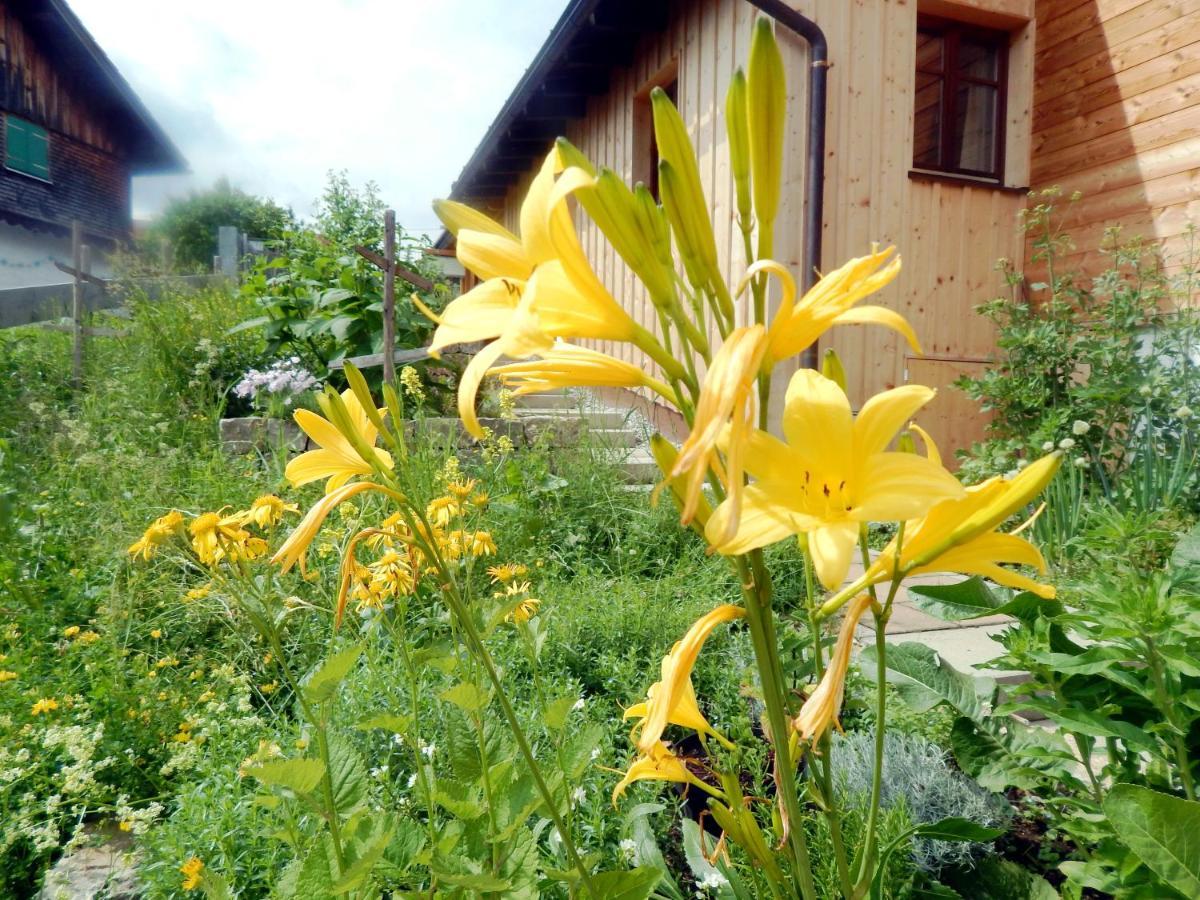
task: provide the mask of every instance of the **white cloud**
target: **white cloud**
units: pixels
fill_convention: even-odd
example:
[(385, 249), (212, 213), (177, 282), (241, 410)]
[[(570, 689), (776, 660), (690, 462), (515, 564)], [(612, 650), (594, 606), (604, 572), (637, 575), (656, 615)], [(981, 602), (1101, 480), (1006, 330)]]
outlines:
[(309, 214), (329, 169), (346, 168), (353, 183), (376, 180), (403, 225), (414, 230), (436, 226), (428, 201), (445, 194), (562, 10), (565, 0), (321, 0), (208, 0), (203, 4), (137, 0), (72, 0), (74, 10), (187, 158), (192, 175), (135, 178), (133, 204), (138, 217), (157, 212), (167, 197), (210, 185), (223, 174), (238, 186)]

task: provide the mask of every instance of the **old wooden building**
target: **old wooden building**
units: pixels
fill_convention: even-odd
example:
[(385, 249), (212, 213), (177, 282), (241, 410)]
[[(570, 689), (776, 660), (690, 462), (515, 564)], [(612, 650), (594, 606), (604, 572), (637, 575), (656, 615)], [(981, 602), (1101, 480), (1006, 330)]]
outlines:
[[(1200, 4), (1178, 0), (648, 0), (573, 0), (453, 186), (453, 196), (488, 209), (511, 226), (535, 164), (559, 133), (629, 180), (647, 180), (654, 160), (647, 96), (655, 85), (672, 91), (692, 134), (716, 225), (722, 265), (734, 280), (745, 265), (731, 216), (733, 192), (723, 118), (723, 92), (733, 71), (746, 63), (752, 20), (772, 15), (788, 69), (791, 118), (785, 150), (785, 208), (776, 234), (777, 255), (799, 274), (815, 241), (805, 228), (820, 228), (819, 268), (867, 251), (872, 242), (897, 245), (904, 257), (904, 273), (877, 300), (906, 314), (923, 341), (925, 354), (917, 358), (895, 334), (878, 328), (837, 328), (821, 342), (842, 354), (856, 399), (911, 379), (941, 389), (924, 420), (949, 449), (964, 447), (980, 435), (984, 418), (952, 384), (959, 375), (987, 367), (996, 336), (972, 308), (1001, 291), (996, 259), (1021, 259), (1027, 251), (1016, 221), (1030, 190), (1054, 184), (1086, 194), (1071, 214), (1084, 266), (1108, 223), (1122, 224), (1126, 231), (1177, 242), (1196, 206), (1200, 155)], [(653, 328), (653, 310), (602, 236), (581, 217), (582, 238), (603, 281), (635, 316)], [(810, 124), (811, 80), (814, 70), (827, 67), (826, 115)], [(823, 136), (823, 174), (806, 163), (806, 152)], [(628, 347), (606, 347), (630, 360)]]
[(0, 287), (48, 284), (68, 278), (53, 267), (53, 260), (70, 260), (69, 234), (72, 221), (80, 221), (86, 239), (99, 255), (131, 236), (130, 185), (131, 175), (184, 171), (183, 158), (64, 0), (0, 0), (0, 155)]

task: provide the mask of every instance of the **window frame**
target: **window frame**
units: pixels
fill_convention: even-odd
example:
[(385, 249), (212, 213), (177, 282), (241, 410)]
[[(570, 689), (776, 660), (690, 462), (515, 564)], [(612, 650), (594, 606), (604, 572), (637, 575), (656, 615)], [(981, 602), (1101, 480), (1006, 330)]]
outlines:
[[(953, 154), (959, 87), (974, 84), (996, 89), (996, 102), (993, 141), (994, 169), (989, 171), (950, 166), (918, 163), (914, 156), (912, 163), (913, 171), (980, 180), (984, 183), (1001, 185), (1005, 184), (1005, 159), (1009, 64), (1011, 36), (1005, 31), (973, 25), (942, 17), (919, 14), (916, 34), (927, 33), (937, 34), (943, 41), (941, 72), (931, 72), (914, 65), (913, 128), (916, 124), (916, 78), (918, 74), (934, 75), (940, 79), (941, 93), (939, 106), (940, 128), (938, 151), (940, 160), (950, 159)], [(997, 76), (994, 80), (960, 74), (958, 67), (958, 49), (963, 36), (994, 47), (997, 51)]]
[[(8, 113), (4, 113), (4, 166), (5, 170), (51, 184), (50, 172), (49, 133), (47, 129), (27, 119)], [(13, 147), (13, 125), (24, 131), (23, 136), (26, 142), (26, 153), (23, 159), (19, 158), (14, 160)], [(43, 142), (45, 164), (40, 166), (34, 161), (34, 157), (28, 150), (35, 139)]]
[(656, 202), (661, 202), (658, 178), (658, 163), (660, 158), (654, 129), (650, 93), (656, 87), (663, 89), (678, 108), (679, 100), (679, 63), (677, 58), (673, 58), (634, 92), (631, 175), (633, 181), (643, 183), (652, 194)]

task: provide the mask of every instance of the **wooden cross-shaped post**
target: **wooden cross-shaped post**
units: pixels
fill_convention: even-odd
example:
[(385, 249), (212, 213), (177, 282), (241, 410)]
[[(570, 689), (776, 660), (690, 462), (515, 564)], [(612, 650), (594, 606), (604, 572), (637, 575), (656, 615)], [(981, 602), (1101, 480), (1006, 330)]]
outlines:
[(384, 256), (362, 246), (356, 247), (356, 251), (363, 257), (381, 269), (384, 273), (383, 318), (383, 357), (384, 379), (387, 383), (393, 382), (395, 377), (395, 324), (394, 320), (395, 300), (395, 280), (397, 276), (420, 290), (432, 290), (434, 286), (431, 281), (397, 263), (395, 257), (395, 211), (389, 208), (385, 213)]

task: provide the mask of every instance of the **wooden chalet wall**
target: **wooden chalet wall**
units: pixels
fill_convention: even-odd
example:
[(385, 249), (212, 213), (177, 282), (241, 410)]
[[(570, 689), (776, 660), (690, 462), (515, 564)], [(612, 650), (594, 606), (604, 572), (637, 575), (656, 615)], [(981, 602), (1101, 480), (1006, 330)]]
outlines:
[[(36, 43), (9, 4), (0, 0), (0, 112), (9, 112), (48, 129), (51, 183), (0, 168), (0, 216), (26, 224), (46, 223), (61, 230), (78, 218), (90, 235), (121, 240), (129, 236), (129, 164), (120, 156), (115, 138), (104, 125), (103, 115), (87, 105), (88, 87), (70, 75), (69, 68)], [(2, 154), (3, 131), (0, 127), (0, 150)]]
[(1200, 219), (1200, 6), (1193, 0), (1038, 0), (1036, 74), (1032, 176), (1034, 188), (1059, 185), (1067, 196), (1077, 190), (1084, 196), (1062, 220), (1075, 241), (1076, 251), (1065, 263), (1093, 273), (1106, 262), (1097, 250), (1109, 225), (1121, 225), (1123, 237), (1142, 236), (1162, 241), (1170, 264), (1186, 250), (1186, 223)]
[[(905, 259), (901, 277), (873, 301), (904, 312), (922, 340), (925, 358), (912, 359), (903, 341), (879, 327), (835, 329), (821, 344), (841, 354), (855, 402), (909, 379), (940, 388), (940, 395), (922, 420), (948, 452), (981, 436), (983, 417), (951, 384), (961, 373), (982, 368), (994, 347), (994, 334), (972, 307), (994, 296), (1001, 287), (994, 261), (1022, 254), (1015, 218), (1025, 201), (1024, 192), (911, 179), (917, 0), (812, 0), (793, 5), (820, 25), (829, 39), (830, 59), (823, 261), (827, 270), (868, 251), (873, 242), (896, 245)], [(740, 236), (732, 220), (733, 194), (724, 124), (724, 93), (733, 70), (746, 63), (752, 23), (759, 11), (744, 0), (675, 0), (666, 32), (643, 37), (631, 68), (615, 71), (609, 92), (590, 101), (587, 116), (570, 127), (567, 136), (596, 162), (632, 178), (635, 95), (657, 72), (674, 61), (678, 68), (678, 104), (694, 138), (717, 233), (719, 257), (733, 284), (745, 269)], [(954, 10), (977, 22), (1006, 28), (1012, 35), (1006, 183), (1023, 188), (1028, 182), (1029, 112), (1033, 0), (965, 0), (961, 3), (933, 2), (936, 11)], [(783, 27), (777, 29), (789, 78), (790, 122), (785, 143), (784, 204), (777, 232), (777, 256), (800, 278), (808, 52), (805, 43)], [(581, 240), (602, 280), (644, 326), (655, 329), (653, 309), (625, 266), (591, 224), (580, 216)], [(512, 228), (531, 175), (514, 184), (500, 211)], [(644, 363), (639, 353), (626, 345), (601, 347), (626, 360)], [(774, 399), (779, 402), (793, 367), (780, 366)]]

